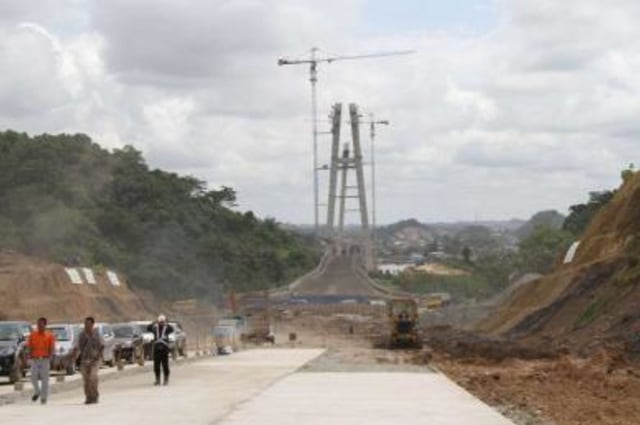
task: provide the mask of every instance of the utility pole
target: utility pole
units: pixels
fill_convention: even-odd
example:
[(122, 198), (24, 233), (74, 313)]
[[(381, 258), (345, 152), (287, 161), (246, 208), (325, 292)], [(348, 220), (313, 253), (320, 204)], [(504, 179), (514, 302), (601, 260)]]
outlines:
[(370, 134), (371, 150), (370, 154), (371, 168), (371, 202), (372, 230), (371, 234), (372, 242), (372, 256), (374, 264), (374, 268), (377, 264), (377, 237), (376, 233), (377, 229), (376, 212), (376, 178), (375, 155), (375, 145), (376, 125), (383, 125), (387, 126), (390, 124), (388, 120), (380, 120), (376, 121), (372, 112), (370, 115)]
[(317, 57), (319, 49), (316, 47), (311, 48), (309, 58), (303, 59), (294, 59), (280, 58), (277, 62), (279, 66), (288, 65), (293, 65), (308, 64), (310, 76), (309, 80), (311, 84), (311, 104), (313, 152), (313, 174), (314, 206), (314, 226), (316, 237), (319, 236), (319, 190), (318, 143), (317, 138), (318, 134), (317, 103), (317, 95), (316, 86), (318, 79), (318, 71), (317, 67), (319, 63), (331, 63), (336, 61), (349, 60), (354, 60), (411, 54), (416, 52), (412, 50), (395, 51), (361, 55)]

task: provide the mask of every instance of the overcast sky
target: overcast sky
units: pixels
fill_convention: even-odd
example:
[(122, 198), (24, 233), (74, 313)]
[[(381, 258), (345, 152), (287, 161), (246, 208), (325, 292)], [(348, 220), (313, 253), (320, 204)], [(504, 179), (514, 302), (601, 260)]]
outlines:
[[(320, 66), (318, 89), (322, 131), (332, 102), (358, 103), (363, 111), (391, 121), (391, 126), (378, 129), (378, 223), (413, 217), (425, 221), (524, 218), (539, 210), (553, 208), (565, 211), (569, 205), (585, 200), (588, 192), (618, 186), (620, 170), (636, 158), (640, 126), (640, 8), (638, 0), (468, 0), (45, 0), (1, 0), (0, 5), (0, 127), (33, 133), (84, 132), (106, 148), (131, 144), (143, 151), (150, 165), (195, 176), (215, 186), (228, 185), (237, 189), (240, 207), (285, 222), (312, 223), (312, 170), (308, 70), (305, 66), (277, 67), (276, 60), (282, 56), (301, 58), (315, 45), (325, 54), (357, 54), (393, 50), (416, 49), (414, 56), (339, 62)], [(329, 138), (320, 136), (321, 164), (328, 160)]]

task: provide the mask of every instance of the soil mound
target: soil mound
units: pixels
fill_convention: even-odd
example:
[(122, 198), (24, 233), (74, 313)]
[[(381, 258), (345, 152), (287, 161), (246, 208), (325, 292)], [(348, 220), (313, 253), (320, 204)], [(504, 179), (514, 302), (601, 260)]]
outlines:
[[(129, 288), (124, 276), (113, 272), (109, 278), (107, 270), (92, 269), (88, 277), (80, 267), (73, 268), (82, 282), (75, 285), (64, 266), (13, 252), (0, 252), (0, 318), (5, 319), (32, 321), (39, 316), (46, 316), (50, 321), (79, 322), (88, 315), (95, 316), (97, 321), (111, 321), (147, 319), (153, 316), (144, 301)], [(114, 285), (114, 274), (120, 286)]]

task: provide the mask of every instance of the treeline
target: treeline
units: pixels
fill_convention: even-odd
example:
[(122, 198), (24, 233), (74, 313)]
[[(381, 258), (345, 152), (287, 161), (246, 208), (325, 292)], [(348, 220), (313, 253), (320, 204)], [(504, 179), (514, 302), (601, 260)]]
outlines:
[(208, 189), (205, 183), (195, 178), (149, 168), (140, 152), (129, 146), (111, 151), (102, 148), (85, 135), (43, 135), (31, 137), (25, 133), (0, 132), (0, 249), (11, 249), (65, 263), (112, 267), (124, 272), (134, 286), (153, 291), (161, 297), (177, 299), (195, 297), (219, 301), (224, 290), (233, 289), (239, 291), (264, 289), (285, 284), (314, 266), (317, 255), (310, 240), (284, 230), (272, 219), (261, 220), (251, 212), (242, 213), (232, 210), (237, 196), (232, 188)]

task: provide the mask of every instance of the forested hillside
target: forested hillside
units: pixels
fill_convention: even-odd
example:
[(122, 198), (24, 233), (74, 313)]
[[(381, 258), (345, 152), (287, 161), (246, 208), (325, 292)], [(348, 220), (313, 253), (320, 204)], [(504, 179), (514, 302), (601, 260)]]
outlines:
[(314, 266), (316, 254), (308, 241), (279, 227), (273, 219), (260, 220), (251, 212), (242, 213), (231, 210), (237, 196), (232, 188), (208, 189), (204, 183), (195, 178), (149, 168), (140, 152), (131, 147), (110, 151), (102, 148), (85, 135), (43, 135), (32, 137), (22, 133), (0, 131), (0, 249), (10, 249), (60, 262), (112, 267), (126, 273), (133, 286), (152, 290), (161, 297), (176, 298), (196, 297), (219, 300), (224, 287), (237, 290), (260, 289), (284, 284)]

